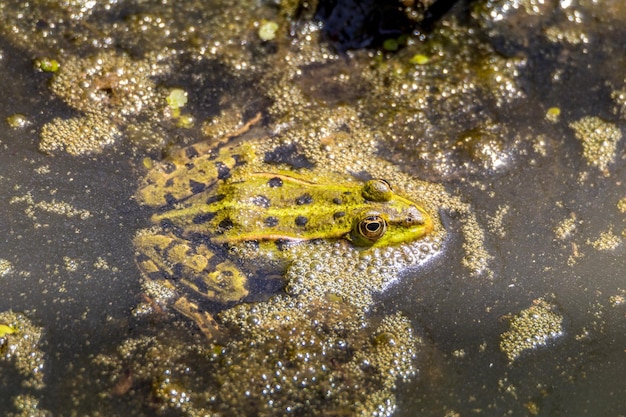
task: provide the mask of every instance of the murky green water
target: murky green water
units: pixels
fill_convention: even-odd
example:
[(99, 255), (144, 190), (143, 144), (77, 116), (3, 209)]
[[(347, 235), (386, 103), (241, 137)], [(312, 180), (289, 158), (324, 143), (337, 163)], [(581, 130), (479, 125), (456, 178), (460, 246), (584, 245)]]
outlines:
[[(0, 415), (204, 415), (199, 390), (218, 391), (219, 385), (207, 385), (204, 340), (190, 321), (174, 312), (137, 314), (137, 306), (146, 304), (132, 240), (137, 230), (150, 225), (150, 211), (133, 200), (147, 158), (160, 159), (161, 151), (218, 136), (261, 111), (264, 133), (305, 144), (307, 131), (326, 153), (340, 160), (362, 151), (327, 140), (328, 132), (349, 131), (360, 148), (391, 161), (405, 175), (443, 185), (456, 203), (441, 204), (440, 216), (446, 232), (441, 253), (426, 262), (409, 262), (367, 306), (364, 321), (370, 324), (399, 311), (413, 325), (416, 375), (383, 394), (397, 402), (397, 416), (515, 415), (566, 416), (621, 415), (625, 413), (626, 283), (626, 157), (624, 152), (626, 115), (625, 7), (618, 1), (526, 1), (461, 3), (420, 41), (412, 41), (393, 56), (370, 50), (338, 56), (318, 41), (317, 27), (295, 17), (287, 1), (279, 8), (269, 4), (180, 2), (172, 6), (155, 2), (6, 2), (1, 6), (0, 147), (0, 228), (4, 237), (0, 242), (0, 312), (25, 313), (21, 332), (0, 334)], [(195, 122), (190, 128), (168, 109), (165, 98), (173, 86), (187, 90), (189, 101), (181, 113)], [(159, 373), (169, 367), (191, 399), (181, 401)], [(257, 32), (264, 19), (279, 23), (275, 41), (261, 41)], [(60, 61), (57, 74), (37, 70), (35, 61), (45, 57)], [(41, 331), (40, 341), (15, 353), (8, 348), (26, 335), (33, 341)], [(352, 305), (332, 312), (348, 320), (363, 312)], [(32, 354), (44, 362), (35, 372), (21, 361)], [(19, 113), (28, 123), (12, 128), (4, 120)], [(184, 354), (178, 342), (200, 347)], [(0, 326), (13, 319), (0, 315)], [(479, 263), (486, 250), (487, 268)]]

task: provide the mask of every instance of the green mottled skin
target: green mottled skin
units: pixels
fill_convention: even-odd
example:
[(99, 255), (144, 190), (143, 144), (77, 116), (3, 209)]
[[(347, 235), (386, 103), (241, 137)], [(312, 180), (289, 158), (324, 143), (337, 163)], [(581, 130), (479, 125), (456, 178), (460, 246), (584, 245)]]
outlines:
[[(427, 214), (410, 201), (397, 195), (384, 202), (367, 201), (362, 195), (363, 183), (347, 182), (343, 183), (321, 184), (309, 181), (305, 175), (285, 172), (254, 172), (239, 178), (223, 182), (216, 187), (215, 195), (223, 197), (220, 201), (205, 203), (205, 194), (186, 200), (184, 205), (153, 217), (154, 222), (168, 220), (186, 233), (209, 234), (214, 242), (227, 243), (254, 240), (282, 240), (295, 242), (316, 239), (335, 239), (348, 237), (356, 221), (369, 214), (377, 213), (384, 217), (388, 224), (387, 234), (369, 246), (383, 246), (413, 240), (428, 232), (432, 226)], [(406, 227), (402, 226), (410, 210), (419, 213), (424, 222)], [(273, 188), (270, 184), (278, 182), (282, 184)], [(220, 227), (224, 222), (228, 224), (228, 228)]]
[[(147, 174), (135, 197), (144, 204), (158, 208), (151, 221), (163, 227), (162, 232), (143, 233), (134, 239), (139, 252), (138, 263), (145, 275), (152, 279), (166, 279), (191, 289), (196, 293), (215, 301), (234, 301), (246, 295), (245, 284), (247, 279), (232, 262), (218, 265), (210, 244), (226, 245), (252, 241), (259, 242), (303, 243), (314, 239), (344, 239), (355, 246), (364, 248), (389, 246), (413, 241), (429, 233), (434, 225), (430, 215), (415, 203), (393, 192), (389, 184), (383, 180), (358, 181), (352, 177), (326, 173), (319, 170), (292, 169), (283, 165), (259, 164), (252, 145), (246, 144), (215, 150), (200, 143), (182, 150), (167, 161), (152, 168)], [(262, 244), (270, 257), (281, 250), (278, 245)]]

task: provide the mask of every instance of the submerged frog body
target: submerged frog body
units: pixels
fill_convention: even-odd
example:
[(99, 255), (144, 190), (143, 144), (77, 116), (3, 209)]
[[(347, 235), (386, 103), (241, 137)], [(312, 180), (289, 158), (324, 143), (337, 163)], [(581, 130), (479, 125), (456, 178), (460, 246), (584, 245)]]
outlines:
[[(156, 208), (158, 212), (151, 217), (157, 228), (141, 232), (134, 238), (138, 253), (138, 264), (148, 279), (164, 281), (181, 295), (193, 294), (195, 300), (204, 299), (220, 303), (240, 300), (247, 295), (247, 277), (240, 267), (251, 271), (253, 267), (245, 263), (251, 260), (232, 255), (229, 248), (244, 244), (257, 246), (259, 258), (282, 259), (290, 252), (284, 250), (286, 246), (306, 244), (311, 241), (323, 239), (343, 240), (348, 244), (365, 250), (410, 242), (428, 234), (433, 228), (432, 218), (422, 207), (394, 192), (390, 184), (383, 179), (373, 179), (363, 182), (349, 175), (340, 175), (312, 169), (298, 169), (282, 164), (266, 164), (256, 155), (252, 144), (244, 143), (236, 146), (212, 149), (204, 143), (183, 149), (167, 161), (152, 168), (147, 174), (137, 194), (137, 199), (142, 203)], [(178, 300), (174, 307), (199, 322), (197, 306), (185, 298)]]

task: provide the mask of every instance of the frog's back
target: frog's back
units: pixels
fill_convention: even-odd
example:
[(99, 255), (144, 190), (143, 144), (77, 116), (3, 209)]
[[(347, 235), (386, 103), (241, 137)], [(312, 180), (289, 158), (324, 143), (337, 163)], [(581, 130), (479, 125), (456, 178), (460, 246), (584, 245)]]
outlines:
[(146, 174), (135, 196), (139, 203), (155, 207), (167, 206), (212, 189), (219, 181), (230, 177), (233, 169), (245, 164), (254, 159), (254, 151), (250, 145), (243, 143), (234, 147), (214, 149), (208, 149), (203, 143), (178, 150), (166, 160), (156, 165)]
[(195, 242), (234, 243), (245, 241), (303, 241), (317, 239), (348, 239), (356, 246), (368, 247), (393, 245), (417, 239), (431, 231), (432, 223), (429, 215), (415, 203), (393, 192), (391, 186), (385, 180), (372, 180), (362, 183), (350, 176), (310, 169), (298, 169), (282, 164), (270, 164), (255, 157), (254, 148), (243, 141), (236, 146), (211, 149), (201, 154), (196, 145), (183, 149), (176, 156), (148, 172), (137, 194), (137, 199), (144, 204), (160, 208), (152, 219), (154, 223), (163, 225), (165, 230)]
[(361, 184), (345, 180), (341, 183), (336, 177), (331, 184), (325, 182), (319, 183), (312, 181), (307, 175), (277, 170), (265, 172), (250, 172), (232, 177), (220, 182), (213, 193), (206, 195), (197, 195), (187, 200), (182, 207), (157, 215), (156, 221), (167, 222), (188, 233), (207, 235), (217, 242), (225, 242), (273, 240), (298, 241), (322, 238), (340, 238), (350, 231), (353, 219), (349, 214), (364, 202), (360, 194)]

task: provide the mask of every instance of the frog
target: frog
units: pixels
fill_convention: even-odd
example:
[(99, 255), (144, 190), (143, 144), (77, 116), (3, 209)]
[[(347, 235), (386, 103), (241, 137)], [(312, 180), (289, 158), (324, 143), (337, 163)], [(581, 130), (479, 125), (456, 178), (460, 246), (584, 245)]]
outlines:
[[(249, 295), (248, 281), (254, 273), (255, 265), (264, 264), (283, 271), (295, 255), (288, 248), (299, 245), (309, 245), (319, 241), (336, 241), (365, 253), (373, 249), (400, 245), (423, 238), (433, 230), (433, 216), (426, 208), (395, 191), (391, 183), (381, 178), (364, 179), (350, 173), (327, 172), (320, 168), (305, 166), (299, 167), (283, 162), (266, 162), (267, 155), (260, 155), (253, 141), (241, 141), (217, 146), (208, 142), (201, 142), (179, 149), (149, 168), (142, 180), (135, 196), (139, 203), (152, 209), (151, 222), (154, 227), (138, 232), (134, 239), (137, 263), (147, 282), (157, 282), (174, 293), (174, 309), (195, 321), (206, 335), (214, 334), (217, 326), (212, 316), (201, 304), (233, 305)], [(254, 250), (238, 250), (243, 247)]]

